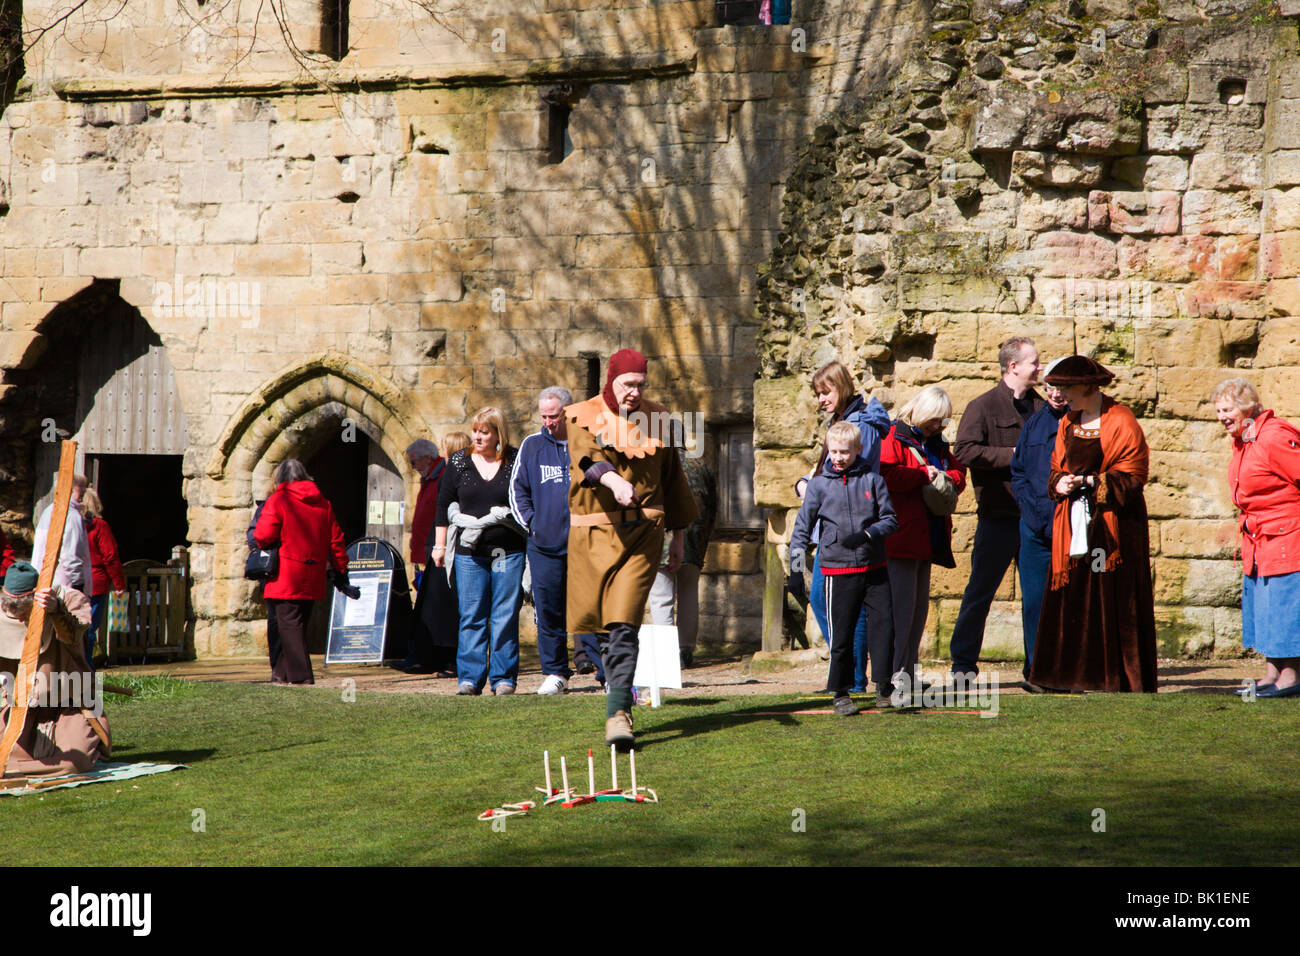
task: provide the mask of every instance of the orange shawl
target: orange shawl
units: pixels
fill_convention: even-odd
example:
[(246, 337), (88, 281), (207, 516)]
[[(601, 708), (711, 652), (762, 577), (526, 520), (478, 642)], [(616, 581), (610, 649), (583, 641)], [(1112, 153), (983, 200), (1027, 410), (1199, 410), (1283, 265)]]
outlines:
[[(1144, 485), (1148, 479), (1149, 452), (1143, 431), (1131, 411), (1108, 396), (1103, 396), (1100, 421), (1100, 434), (1102, 461), (1096, 489), (1096, 506), (1113, 546), (1106, 556), (1106, 571), (1114, 570), (1121, 562), (1118, 517), (1111, 502), (1108, 474), (1114, 472), (1132, 476)], [(1070, 520), (1070, 500), (1057, 501), (1054, 515), (1051, 565), (1050, 588), (1056, 590), (1064, 586), (1069, 578), (1071, 529)], [(1051, 461), (1051, 473), (1064, 473), (1065, 445), (1067, 430), (1077, 424), (1080, 416), (1074, 411), (1062, 416)]]

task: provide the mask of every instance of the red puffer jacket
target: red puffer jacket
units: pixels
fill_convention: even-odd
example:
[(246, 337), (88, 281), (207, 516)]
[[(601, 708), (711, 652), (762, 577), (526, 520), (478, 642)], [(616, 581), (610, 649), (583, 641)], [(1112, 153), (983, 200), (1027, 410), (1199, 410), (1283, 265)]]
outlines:
[[(908, 447), (898, 437), (899, 423), (895, 423), (881, 445), (881, 473), (886, 482), (898, 518), (898, 530), (886, 540), (887, 557), (894, 559), (933, 560), (929, 521), (930, 513), (924, 502), (921, 489), (928, 481), (928, 472)], [(960, 495), (965, 485), (966, 468), (949, 453), (946, 457), (944, 469), (955, 484)], [(945, 519), (949, 542), (952, 535), (952, 518)]]
[(113, 591), (123, 591), (126, 587), (123, 569), (116, 540), (107, 522), (102, 518), (92, 518), (87, 516), (85, 523), (92, 559), (92, 594), (97, 597), (108, 593), (111, 584)]
[(324, 598), (326, 590), (326, 564), (331, 563), (337, 573), (346, 573), (348, 563), (344, 535), (336, 520), (331, 506), (313, 482), (303, 480), (279, 486), (267, 501), (253, 533), (260, 548), (279, 546), (279, 570), (276, 578), (263, 586), (266, 599), (317, 600)]
[(1234, 440), (1233, 456), (1229, 466), (1229, 480), (1234, 503), (1240, 510), (1241, 551), (1244, 572), (1248, 575), (1271, 576), (1300, 572), (1300, 430), (1266, 410), (1254, 419), (1253, 441)]

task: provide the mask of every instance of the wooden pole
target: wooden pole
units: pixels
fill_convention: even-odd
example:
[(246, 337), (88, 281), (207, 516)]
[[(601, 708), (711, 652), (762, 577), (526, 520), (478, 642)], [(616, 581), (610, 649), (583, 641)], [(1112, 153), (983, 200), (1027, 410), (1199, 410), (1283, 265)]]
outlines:
[[(45, 608), (33, 602), (15, 684), (15, 699), (9, 715), (9, 720), (0, 739), (0, 775), (7, 771), (7, 764), (13, 748), (26, 723), (31, 682), (37, 667), (42, 635), (45, 627)], [(39, 570), (37, 590), (51, 587), (60, 552), (64, 530), (70, 506), (77, 445), (74, 441), (64, 440), (62, 446), (55, 493), (42, 566)]]

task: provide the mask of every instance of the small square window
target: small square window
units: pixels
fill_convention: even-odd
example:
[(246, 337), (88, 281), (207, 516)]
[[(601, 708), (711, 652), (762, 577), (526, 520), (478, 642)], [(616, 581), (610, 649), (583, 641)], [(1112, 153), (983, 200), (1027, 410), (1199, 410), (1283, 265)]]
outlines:
[(717, 473), (719, 497), (718, 526), (728, 528), (762, 528), (764, 521), (763, 514), (755, 504), (753, 483), (754, 467), (753, 425), (720, 429), (718, 433)]

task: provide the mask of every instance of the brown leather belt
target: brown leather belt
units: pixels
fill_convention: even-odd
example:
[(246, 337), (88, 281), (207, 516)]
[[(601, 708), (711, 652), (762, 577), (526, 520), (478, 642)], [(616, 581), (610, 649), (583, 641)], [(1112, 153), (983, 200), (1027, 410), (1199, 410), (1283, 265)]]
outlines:
[(617, 512), (602, 512), (584, 515), (570, 515), (570, 525), (579, 527), (601, 525), (626, 524), (634, 524), (646, 518), (661, 517), (665, 514), (662, 508), (649, 507), (623, 509)]

